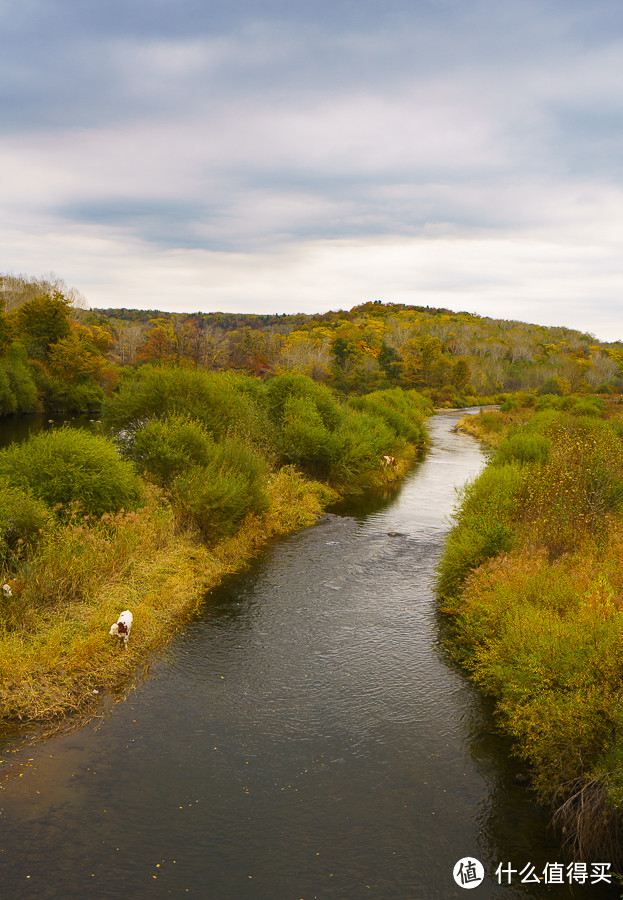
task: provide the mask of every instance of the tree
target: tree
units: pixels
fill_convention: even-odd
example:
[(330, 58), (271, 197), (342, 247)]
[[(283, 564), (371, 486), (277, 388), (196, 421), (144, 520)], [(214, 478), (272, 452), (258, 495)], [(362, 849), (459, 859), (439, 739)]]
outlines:
[(150, 361), (162, 363), (174, 363), (177, 358), (177, 344), (173, 330), (165, 319), (152, 320), (152, 326), (146, 335), (145, 340), (138, 351), (138, 358), (143, 361)]
[(461, 357), (454, 364), (452, 375), (452, 383), (459, 391), (463, 391), (466, 388), (470, 381), (471, 375), (469, 363), (465, 358)]
[(41, 295), (21, 305), (14, 314), (19, 337), (23, 340), (31, 357), (46, 360), (51, 346), (71, 333), (71, 329), (69, 316), (70, 302), (65, 296), (58, 291), (54, 291), (51, 295)]
[(399, 353), (392, 347), (383, 342), (377, 360), (380, 367), (390, 381), (398, 381), (402, 370), (402, 362)]
[(13, 330), (9, 318), (0, 310), (0, 355), (4, 355), (10, 346), (12, 341)]
[(74, 384), (89, 378), (98, 376), (105, 360), (93, 346), (88, 344), (80, 335), (74, 332), (67, 337), (58, 341), (50, 348), (48, 358), (48, 368), (51, 374), (67, 384)]

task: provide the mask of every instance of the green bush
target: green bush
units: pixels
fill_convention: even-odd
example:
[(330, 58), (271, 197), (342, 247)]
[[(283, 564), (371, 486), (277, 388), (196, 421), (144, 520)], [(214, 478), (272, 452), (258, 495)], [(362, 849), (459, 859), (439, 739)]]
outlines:
[(72, 411), (86, 413), (100, 410), (103, 404), (106, 394), (101, 386), (91, 379), (80, 383), (66, 386), (64, 393), (64, 397), (61, 402), (63, 407)]
[(363, 484), (368, 483), (370, 474), (378, 470), (381, 457), (391, 451), (397, 452), (398, 445), (395, 433), (384, 420), (365, 413), (348, 409), (341, 427), (334, 435), (334, 444), (335, 450), (330, 472), (332, 482), (340, 484)]
[(9, 377), (4, 365), (0, 363), (0, 415), (8, 415), (17, 411), (17, 400), (11, 386)]
[[(32, 369), (28, 361), (25, 349), (20, 343), (13, 343), (9, 349), (5, 359), (0, 362), (0, 367), (8, 380), (8, 389), (13, 398), (8, 401), (14, 407), (7, 412), (28, 413), (36, 411), (38, 395)], [(0, 408), (2, 404), (1, 396), (7, 389), (0, 387)]]
[(570, 387), (569, 382), (562, 378), (558, 377), (550, 377), (538, 388), (537, 393), (539, 395), (550, 395), (563, 396), (570, 392)]
[(420, 448), (426, 447), (426, 433), (423, 422), (422, 403), (415, 399), (418, 395), (413, 392), (404, 392), (397, 388), (383, 391), (376, 391), (364, 396), (349, 399), (349, 404), (352, 408), (382, 420), (392, 429), (397, 438), (402, 438)]
[(197, 420), (217, 439), (230, 434), (258, 445), (267, 440), (270, 430), (266, 415), (258, 401), (262, 390), (255, 390), (244, 377), (225, 373), (208, 373), (184, 369), (168, 369), (145, 365), (137, 370), (132, 377), (123, 382), (118, 393), (106, 399), (102, 411), (102, 421), (107, 429), (116, 433), (123, 431), (134, 433), (151, 419), (159, 417), (186, 416)]
[(0, 567), (12, 568), (36, 546), (51, 520), (51, 514), (45, 505), (34, 497), (29, 491), (9, 486), (2, 486), (0, 490)]
[(173, 416), (166, 419), (152, 419), (144, 427), (137, 431), (128, 449), (128, 453), (142, 473), (162, 487), (170, 485), (173, 479), (194, 466), (208, 465), (214, 458), (216, 453), (214, 440), (201, 424), (183, 416)]
[(328, 477), (331, 464), (336, 455), (337, 449), (333, 435), (325, 425), (321, 413), (311, 397), (290, 395), (286, 398), (281, 417), (282, 424), (278, 446), (282, 461), (288, 464), (296, 464), (320, 477)]
[(448, 599), (457, 597), (468, 574), (487, 559), (511, 550), (516, 542), (516, 525), (514, 519), (516, 504), (524, 483), (522, 471), (515, 463), (488, 467), (464, 489), (460, 507), (456, 513), (456, 525), (448, 536), (443, 555), (437, 567), (438, 587), (441, 596)]
[(68, 513), (72, 504), (77, 504), (84, 513), (99, 516), (106, 512), (114, 512), (135, 507), (140, 499), (139, 481), (130, 463), (120, 459), (113, 445), (105, 439), (80, 430), (65, 427), (59, 430), (40, 432), (23, 443), (11, 445), (0, 451), (0, 477), (10, 485), (29, 491), (51, 508), (59, 506), (62, 512)]
[(551, 448), (551, 440), (545, 436), (537, 433), (532, 433), (524, 428), (507, 436), (500, 444), (492, 459), (492, 463), (496, 465), (504, 465), (509, 463), (516, 462), (522, 465), (529, 463), (545, 463), (548, 458)]
[(170, 491), (172, 504), (179, 522), (185, 527), (190, 525), (196, 529), (204, 539), (210, 542), (233, 533), (246, 515), (251, 512), (258, 513), (265, 511), (269, 505), (265, 488), (266, 480), (265, 464), (261, 457), (249, 448), (232, 440), (228, 440), (216, 446), (214, 458), (207, 466), (194, 466), (175, 478)]
[(571, 396), (563, 399), (560, 409), (567, 410), (574, 416), (587, 416), (596, 418), (600, 418), (606, 406), (605, 401), (597, 397), (583, 397)]
[(271, 416), (276, 423), (282, 424), (293, 399), (306, 400), (308, 410), (313, 405), (324, 427), (332, 431), (337, 427), (342, 417), (342, 412), (339, 404), (330, 388), (315, 382), (306, 376), (299, 374), (290, 374), (272, 378), (267, 385), (267, 398)]

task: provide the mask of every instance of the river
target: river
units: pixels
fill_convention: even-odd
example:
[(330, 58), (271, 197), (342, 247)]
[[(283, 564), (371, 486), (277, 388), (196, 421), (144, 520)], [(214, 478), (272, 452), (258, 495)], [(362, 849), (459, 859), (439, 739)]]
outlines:
[[(482, 454), (473, 439), (451, 431), (459, 415), (450, 413), (432, 419), (433, 448), (390, 500), (374, 495), (322, 518), (315, 526), (273, 544), (246, 573), (232, 578), (209, 595), (200, 614), (152, 663), (149, 673), (91, 725), (14, 753), (9, 743), (1, 753), (8, 773), (0, 797), (0, 896), (15, 900), (195, 897), (210, 900), (412, 900), (462, 897), (465, 891), (453, 881), (453, 867), (460, 858), (479, 859), (486, 874), (474, 897), (618, 897), (615, 888), (520, 883), (520, 877), (562, 859), (556, 840), (547, 832), (547, 818), (513, 777), (522, 767), (509, 758), (508, 744), (494, 733), (489, 705), (443, 657), (431, 581), (459, 486), (482, 466)], [(517, 870), (499, 884), (495, 873), (500, 862)]]

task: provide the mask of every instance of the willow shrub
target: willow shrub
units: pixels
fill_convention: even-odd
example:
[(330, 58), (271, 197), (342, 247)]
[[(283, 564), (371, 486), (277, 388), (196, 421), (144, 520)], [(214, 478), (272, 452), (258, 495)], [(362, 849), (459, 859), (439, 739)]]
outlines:
[(35, 411), (38, 407), (38, 394), (32, 369), (29, 363), (25, 349), (20, 343), (14, 342), (8, 350), (4, 359), (0, 360), (0, 412), (11, 413), (29, 413)]
[(216, 438), (234, 435), (258, 445), (266, 441), (270, 430), (267, 415), (264, 408), (263, 389), (261, 383), (251, 384), (252, 379), (230, 373), (210, 373), (193, 370), (143, 366), (122, 382), (119, 391), (105, 401), (102, 410), (102, 421), (108, 430), (117, 433), (124, 431), (132, 434), (154, 417), (187, 416), (200, 422)]
[(496, 465), (516, 463), (523, 465), (530, 463), (544, 464), (550, 456), (552, 440), (544, 435), (526, 430), (521, 430), (510, 434), (499, 443), (492, 462)]
[(339, 424), (342, 418), (342, 409), (331, 389), (324, 385), (315, 382), (305, 375), (294, 373), (273, 378), (267, 384), (267, 399), (271, 417), (279, 426), (283, 423), (296, 400), (305, 401), (306, 408), (315, 410), (314, 419), (319, 418), (323, 426), (330, 431), (334, 430)]
[(517, 528), (515, 521), (516, 504), (525, 483), (524, 471), (516, 464), (486, 467), (481, 474), (463, 489), (458, 510), (455, 514), (456, 524), (448, 536), (443, 555), (437, 567), (439, 593), (446, 599), (456, 599), (469, 573), (477, 568), (487, 559), (508, 551), (516, 544)]
[(264, 512), (268, 507), (268, 497), (266, 492), (267, 476), (265, 461), (253, 450), (234, 440), (226, 440), (214, 446), (214, 455), (209, 464), (192, 466), (175, 478), (170, 489), (171, 502), (178, 521), (184, 527), (193, 527), (207, 542), (213, 542), (221, 537), (233, 534), (247, 514)]
[(331, 470), (331, 466), (337, 455), (337, 445), (332, 431), (325, 425), (321, 413), (311, 396), (286, 396), (281, 416), (281, 427), (278, 440), (278, 447), (282, 463), (294, 464), (319, 477), (328, 478)]
[(208, 465), (215, 457), (215, 443), (211, 436), (200, 423), (183, 416), (174, 416), (164, 419), (152, 419), (144, 427), (137, 431), (126, 452), (136, 464), (140, 472), (162, 487), (167, 487), (175, 478), (194, 466)]
[(349, 399), (349, 404), (352, 408), (384, 421), (393, 431), (395, 435), (422, 449), (426, 446), (427, 440), (426, 431), (424, 425), (424, 415), (427, 410), (426, 405), (427, 401), (414, 391), (405, 392), (398, 389), (381, 390), (366, 395)]
[(406, 392), (396, 389), (375, 392), (364, 397), (352, 398), (345, 404), (340, 404), (330, 389), (302, 375), (286, 375), (272, 380), (267, 387), (271, 415), (278, 426), (277, 446), (282, 463), (298, 465), (312, 475), (326, 479), (345, 488), (362, 484), (378, 466), (382, 455), (400, 453), (408, 442), (421, 451), (427, 444), (427, 434), (424, 424), (424, 414), (431, 411), (427, 399), (413, 391)]
[(121, 459), (112, 443), (104, 438), (76, 429), (66, 427), (58, 430), (42, 432), (19, 444), (13, 444), (0, 451), (0, 478), (10, 485), (30, 492), (50, 508), (57, 508), (66, 515), (76, 504), (83, 513), (99, 516), (105, 513), (134, 508), (140, 500), (139, 480), (130, 463)]
[(399, 444), (395, 433), (383, 418), (348, 409), (344, 417), (341, 427), (334, 436), (333, 443), (335, 450), (331, 464), (330, 475), (332, 481), (339, 484), (358, 483), (369, 483), (369, 476), (378, 470), (381, 457), (393, 451), (395, 453), (399, 451)]
[(16, 412), (17, 408), (17, 403), (15, 395), (12, 389), (8, 375), (4, 366), (0, 363), (0, 415), (8, 415)]
[(19, 562), (28, 556), (37, 545), (50, 525), (51, 514), (47, 507), (27, 490), (5, 485), (0, 488), (0, 568), (14, 569)]

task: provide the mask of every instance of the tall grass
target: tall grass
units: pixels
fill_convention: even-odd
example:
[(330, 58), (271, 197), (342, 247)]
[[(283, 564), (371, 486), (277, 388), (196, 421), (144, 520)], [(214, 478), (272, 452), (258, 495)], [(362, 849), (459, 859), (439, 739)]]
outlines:
[(623, 449), (618, 430), (591, 415), (577, 415), (577, 408), (570, 412), (547, 410), (505, 436), (480, 477), (466, 489), (439, 568), (439, 592), (451, 619), (452, 647), (477, 684), (495, 699), (500, 722), (516, 743), (517, 751), (533, 766), (534, 784), (541, 798), (558, 809), (557, 821), (565, 828), (572, 852), (586, 856), (608, 852), (613, 863), (623, 864), (623, 715), (619, 712), (623, 679), (623, 569), (619, 563), (623, 552)]
[(0, 489), (0, 571), (5, 570), (7, 574), (15, 570), (20, 561), (26, 558), (35, 550), (43, 535), (51, 525), (52, 515), (47, 506), (35, 497), (29, 490), (3, 485)]

